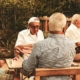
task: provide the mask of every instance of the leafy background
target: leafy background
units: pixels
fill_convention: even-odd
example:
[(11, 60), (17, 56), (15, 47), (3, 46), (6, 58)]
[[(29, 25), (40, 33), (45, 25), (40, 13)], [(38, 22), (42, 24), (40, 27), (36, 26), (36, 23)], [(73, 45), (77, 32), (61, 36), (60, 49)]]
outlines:
[[(60, 12), (64, 13), (67, 17), (71, 17), (72, 15), (76, 13), (80, 13), (80, 1), (78, 0), (0, 0), (0, 56), (1, 58), (10, 57), (14, 57), (14, 51), (13, 53), (15, 42), (16, 41), (18, 32), (22, 30), (27, 28), (27, 22), (30, 17), (35, 16), (41, 17), (45, 16), (49, 16), (53, 13), (56, 12)], [(46, 35), (45, 31), (44, 34)]]

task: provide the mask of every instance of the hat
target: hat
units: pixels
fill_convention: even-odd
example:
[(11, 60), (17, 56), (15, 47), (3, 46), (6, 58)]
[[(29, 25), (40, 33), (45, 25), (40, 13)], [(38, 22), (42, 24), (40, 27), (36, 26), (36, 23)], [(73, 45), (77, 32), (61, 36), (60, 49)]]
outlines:
[(28, 24), (32, 22), (40, 22), (39, 18), (37, 17), (31, 17), (28, 22)]

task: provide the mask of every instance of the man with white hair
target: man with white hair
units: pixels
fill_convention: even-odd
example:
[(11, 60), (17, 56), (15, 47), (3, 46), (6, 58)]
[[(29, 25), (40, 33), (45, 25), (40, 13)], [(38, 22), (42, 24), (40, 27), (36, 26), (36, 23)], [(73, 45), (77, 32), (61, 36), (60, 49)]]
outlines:
[(15, 56), (16, 57), (18, 57), (20, 54), (22, 56), (23, 54), (23, 58), (26, 58), (26, 56), (29, 56), (31, 52), (32, 48), (34, 44), (35, 43), (44, 39), (44, 37), (43, 32), (39, 29), (40, 27), (40, 21), (38, 17), (31, 17), (28, 22), (28, 29), (23, 30), (19, 32), (17, 40), (15, 46), (14, 50)]
[[(64, 29), (66, 26), (66, 16), (63, 14), (58, 12), (53, 14), (52, 14), (49, 19), (49, 30), (50, 34), (48, 34), (48, 37), (42, 41), (35, 43), (33, 47), (32, 52), (30, 56), (30, 57), (23, 61), (22, 68), (23, 66), (23, 72), (26, 76), (30, 77), (34, 72), (36, 67), (37, 68), (62, 68), (71, 66), (71, 64), (73, 61), (75, 54), (75, 45), (74, 41), (67, 38), (66, 39), (64, 33)], [(70, 76), (50, 76), (48, 77), (41, 77), (41, 79), (39, 80), (69, 80), (70, 78)]]
[[(80, 61), (80, 14), (74, 14), (72, 17), (71, 23), (67, 30), (66, 29), (65, 35), (66, 37), (71, 39), (74, 40), (75, 44), (76, 49), (75, 47), (76, 50), (76, 54), (77, 53), (74, 59), (76, 61)], [(78, 55), (78, 53), (79, 53), (79, 54)]]

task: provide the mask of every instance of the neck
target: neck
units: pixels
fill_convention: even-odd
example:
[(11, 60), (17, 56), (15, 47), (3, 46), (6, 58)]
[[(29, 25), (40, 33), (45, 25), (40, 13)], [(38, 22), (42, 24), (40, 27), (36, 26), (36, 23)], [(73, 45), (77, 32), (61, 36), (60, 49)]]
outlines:
[(50, 31), (51, 34), (65, 34), (61, 31)]
[(36, 35), (37, 37), (37, 33), (32, 33), (31, 31), (29, 32), (33, 35)]

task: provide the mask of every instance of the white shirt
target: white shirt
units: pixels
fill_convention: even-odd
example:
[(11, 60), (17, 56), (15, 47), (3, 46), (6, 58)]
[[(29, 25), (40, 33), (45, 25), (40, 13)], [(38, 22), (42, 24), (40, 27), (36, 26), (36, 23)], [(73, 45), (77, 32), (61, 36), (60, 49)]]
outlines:
[(80, 28), (78, 28), (73, 24), (71, 24), (68, 28), (65, 33), (65, 36), (75, 41), (75, 43), (78, 42), (80, 42)]
[(19, 32), (17, 40), (15, 46), (21, 45), (32, 44), (33, 44), (44, 39), (44, 36), (42, 31), (40, 29), (37, 34), (38, 35), (33, 35), (31, 34), (29, 29), (24, 29), (26, 30), (23, 30)]

